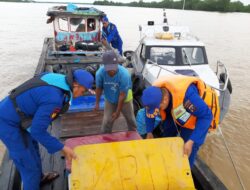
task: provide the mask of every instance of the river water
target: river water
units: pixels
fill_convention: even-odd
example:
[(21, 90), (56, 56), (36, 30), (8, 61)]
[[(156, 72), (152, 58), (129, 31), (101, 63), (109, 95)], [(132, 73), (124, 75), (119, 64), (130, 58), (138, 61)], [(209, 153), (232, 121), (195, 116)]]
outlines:
[[(219, 60), (226, 64), (228, 69), (233, 87), (232, 101), (229, 112), (221, 125), (222, 131), (230, 149), (238, 171), (246, 189), (250, 189), (250, 181), (248, 180), (250, 173), (250, 126), (248, 122), (250, 118), (250, 82), (250, 65), (250, 50), (248, 46), (250, 45), (250, 14), (242, 13), (223, 13), (195, 11), (167, 10), (168, 23), (188, 26), (194, 34), (200, 38), (206, 45), (207, 55), (212, 68), (215, 69), (216, 61)], [(55, 4), (8, 3), (7, 3), (0, 3), (0, 99), (6, 96), (9, 90), (33, 76), (42, 48), (44, 38), (49, 37), (53, 35), (52, 25), (46, 25), (46, 13), (47, 9)], [(138, 29), (138, 24), (145, 24), (149, 20), (162, 21), (162, 9), (157, 9), (122, 7), (96, 6), (98, 8), (106, 12), (109, 17), (110, 21), (116, 24), (124, 42), (124, 50), (135, 50), (140, 36)], [(241, 188), (231, 161), (224, 144), (221, 133), (208, 136), (205, 144), (200, 151), (200, 155), (210, 167), (229, 189), (238, 190)], [(0, 153), (3, 152), (3, 148), (1, 148)]]

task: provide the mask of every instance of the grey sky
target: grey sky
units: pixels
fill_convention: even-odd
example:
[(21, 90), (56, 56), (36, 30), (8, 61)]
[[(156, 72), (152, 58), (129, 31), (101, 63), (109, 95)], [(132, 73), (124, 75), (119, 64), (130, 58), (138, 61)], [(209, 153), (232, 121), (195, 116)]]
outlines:
[[(140, 1), (138, 0), (113, 0), (111, 1), (118, 2), (124, 2), (125, 3), (135, 1)], [(243, 4), (247, 5), (250, 4), (250, 0), (240, 0)], [(157, 1), (158, 2), (162, 0), (143, 0), (144, 2), (148, 2)], [(93, 0), (84, 0), (84, 2), (87, 1), (85, 2), (90, 2), (91, 3), (95, 1)], [(236, 0), (230, 0), (233, 1), (238, 1)]]
[[(61, 2), (81, 2), (88, 3), (92, 3), (96, 0), (36, 0), (39, 1), (49, 1), (58, 2), (56, 1)], [(125, 3), (135, 1), (140, 1), (138, 0), (111, 0), (114, 2), (121, 2)], [(250, 0), (239, 0), (245, 5), (246, 5), (250, 4)], [(156, 1), (158, 2), (162, 0), (143, 0), (145, 2), (149, 2)], [(230, 0), (233, 1), (238, 1), (236, 0)]]

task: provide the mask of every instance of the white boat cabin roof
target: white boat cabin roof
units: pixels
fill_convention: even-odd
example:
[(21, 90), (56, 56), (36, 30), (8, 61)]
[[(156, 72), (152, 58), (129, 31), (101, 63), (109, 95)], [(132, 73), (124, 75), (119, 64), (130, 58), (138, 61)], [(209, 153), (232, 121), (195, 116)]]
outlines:
[(147, 46), (200, 46), (204, 47), (204, 43), (200, 41), (197, 37), (191, 34), (188, 27), (184, 26), (179, 26), (169, 25), (165, 23), (164, 24), (152, 25), (148, 25), (140, 26), (141, 36), (141, 43), (142, 43)]
[(142, 39), (141, 42), (142, 43), (147, 46), (202, 46), (203, 48), (204, 44), (200, 41), (199, 41), (192, 39), (188, 40), (184, 40), (180, 39), (182, 40), (175, 39), (175, 38), (171, 40), (159, 39), (158, 39), (154, 37), (146, 37)]

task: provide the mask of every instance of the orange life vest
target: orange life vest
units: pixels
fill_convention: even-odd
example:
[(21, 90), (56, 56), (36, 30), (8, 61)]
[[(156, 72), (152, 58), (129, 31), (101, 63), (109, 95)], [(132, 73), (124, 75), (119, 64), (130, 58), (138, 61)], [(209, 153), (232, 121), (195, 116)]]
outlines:
[[(185, 94), (188, 88), (191, 84), (195, 84), (198, 89), (200, 97), (201, 97), (211, 110), (213, 115), (213, 119), (210, 125), (210, 130), (215, 130), (217, 127), (219, 123), (219, 119), (220, 111), (218, 95), (217, 95), (216, 91), (199, 79), (199, 78), (187, 76), (174, 75), (172, 76), (168, 76), (160, 78), (154, 82), (153, 86), (159, 87), (161, 88), (165, 88), (171, 93), (172, 97), (172, 107), (171, 112), (172, 116), (176, 123), (177, 123), (181, 126), (186, 128), (193, 129), (195, 128), (196, 120), (196, 116), (192, 115), (187, 119), (185, 123), (181, 125), (178, 121), (177, 119), (181, 117), (184, 112), (187, 112), (183, 104), (184, 102)], [(166, 114), (164, 110), (160, 110), (160, 113), (163, 120), (167, 119), (166, 118)]]

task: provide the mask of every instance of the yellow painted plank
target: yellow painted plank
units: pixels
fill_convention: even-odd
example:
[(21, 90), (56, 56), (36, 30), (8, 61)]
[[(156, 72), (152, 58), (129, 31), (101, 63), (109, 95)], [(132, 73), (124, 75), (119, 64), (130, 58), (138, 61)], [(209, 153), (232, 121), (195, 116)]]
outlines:
[(163, 138), (144, 140), (139, 140), (120, 142), (109, 143), (89, 145), (83, 145), (75, 148), (78, 159), (72, 162), (71, 185), (71, 190), (168, 190), (181, 190), (179, 189), (191, 190), (195, 189), (194, 186), (187, 156), (183, 156), (183, 142), (181, 138), (176, 137), (174, 138)]

